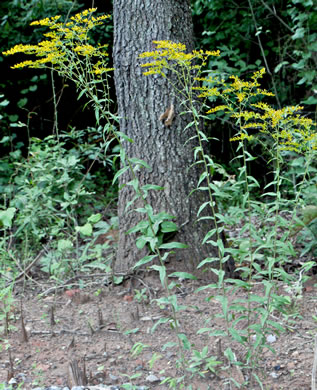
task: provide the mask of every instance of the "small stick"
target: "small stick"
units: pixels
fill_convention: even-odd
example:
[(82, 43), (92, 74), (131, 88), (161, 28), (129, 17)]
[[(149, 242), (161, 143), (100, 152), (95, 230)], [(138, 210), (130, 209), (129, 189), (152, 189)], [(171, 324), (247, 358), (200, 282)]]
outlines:
[(317, 333), (315, 336), (314, 344), (315, 342), (314, 349), (314, 357), (312, 373), (312, 390), (317, 390), (316, 385), (316, 380), (317, 362)]
[(21, 309), (20, 307), (21, 315), (21, 336), (22, 342), (28, 342), (28, 336), (27, 332), (25, 328), (23, 312), (22, 303), (22, 299), (20, 305)]

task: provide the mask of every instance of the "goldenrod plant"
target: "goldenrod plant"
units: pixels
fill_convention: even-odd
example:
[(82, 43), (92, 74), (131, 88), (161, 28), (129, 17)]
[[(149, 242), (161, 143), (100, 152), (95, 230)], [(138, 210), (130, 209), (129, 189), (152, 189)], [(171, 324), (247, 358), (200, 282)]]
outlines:
[[(118, 119), (111, 111), (108, 81), (109, 73), (112, 69), (107, 66), (107, 47), (90, 45), (89, 31), (109, 18), (109, 16), (94, 17), (95, 7), (71, 17), (69, 21), (61, 22), (59, 17), (48, 18), (31, 24), (49, 27), (50, 32), (44, 34), (45, 40), (36, 45), (17, 45), (3, 54), (25, 53), (37, 57), (12, 66), (16, 69), (28, 67), (50, 69), (75, 82), (80, 96), (85, 95), (94, 108), (97, 122), (102, 124), (107, 149), (114, 138), (120, 146), (120, 157), (123, 165), (114, 178), (114, 183), (125, 171), (130, 170), (132, 179), (128, 184), (135, 190), (135, 198), (127, 205), (127, 209), (138, 199), (143, 205), (136, 210), (146, 217), (128, 232), (138, 234), (137, 247), (142, 248), (147, 244), (151, 253), (136, 263), (134, 268), (146, 265), (158, 273), (167, 296), (152, 300), (161, 307), (169, 307), (170, 315), (160, 319), (152, 328), (153, 333), (160, 324), (168, 324), (176, 333), (176, 342), (164, 345), (163, 349), (177, 347), (179, 351), (177, 366), (181, 374), (176, 378), (169, 377), (163, 380), (170, 388), (191, 389), (191, 376), (218, 372), (229, 367), (240, 367), (245, 374), (243, 384), (228, 378), (240, 388), (254, 388), (255, 381), (262, 388), (259, 365), (263, 348), (273, 350), (268, 337), (286, 330), (285, 320), (290, 321), (295, 314), (290, 315), (286, 308), (292, 305), (293, 294), (287, 294), (295, 283), (298, 290), (298, 278), (287, 273), (284, 267), (296, 253), (289, 238), (296, 211), (302, 201), (301, 189), (309, 178), (309, 166), (316, 156), (317, 140), (315, 125), (309, 118), (300, 116), (300, 106), (277, 109), (260, 100), (274, 94), (260, 87), (259, 81), (265, 73), (263, 68), (253, 74), (250, 81), (246, 81), (233, 74), (225, 78), (214, 77), (206, 68), (211, 58), (221, 56), (219, 51), (204, 51), (198, 50), (188, 53), (185, 44), (167, 41), (154, 41), (155, 50), (139, 54), (141, 58), (148, 60), (141, 66), (148, 69), (143, 73), (148, 77), (157, 74), (169, 80), (172, 73), (175, 96), (179, 101), (185, 115), (191, 113), (192, 119), (183, 130), (188, 133), (188, 139), (196, 138), (197, 145), (193, 151), (195, 162), (202, 167), (202, 172), (193, 191), (207, 191), (209, 199), (200, 206), (197, 218), (213, 220), (213, 227), (204, 238), (201, 244), (217, 247), (219, 257), (210, 257), (202, 260), (198, 267), (208, 266), (217, 277), (217, 282), (199, 287), (210, 291), (209, 298), (219, 302), (222, 312), (216, 315), (223, 320), (223, 326), (205, 326), (196, 332), (224, 338), (222, 356), (215, 357), (215, 352), (205, 347), (199, 351), (188, 339), (179, 322), (179, 313), (187, 307), (179, 304), (174, 289), (176, 283), (168, 278), (195, 279), (193, 275), (183, 272), (174, 272), (168, 276), (165, 261), (170, 253), (161, 251), (185, 248), (185, 243), (162, 243), (160, 233), (177, 231), (177, 226), (171, 221), (173, 217), (163, 212), (155, 215), (147, 199), (148, 191), (163, 189), (151, 183), (141, 186), (135, 173), (137, 169), (149, 169), (145, 162), (135, 158), (127, 158), (121, 141), (134, 142), (116, 128)], [(231, 142), (238, 142), (236, 160), (240, 163), (237, 177), (233, 177), (215, 162), (205, 145), (217, 141), (205, 133), (201, 125), (202, 120), (207, 122), (213, 114), (221, 115), (231, 121), (236, 132)], [(271, 153), (267, 163), (272, 167), (273, 179), (262, 192), (263, 201), (256, 200), (253, 192), (262, 190), (256, 179), (249, 172), (249, 164), (254, 158), (247, 145), (259, 142)], [(305, 172), (296, 187), (294, 199), (284, 198), (281, 189), (285, 180), (284, 169), (288, 168), (284, 157), (285, 150), (300, 154), (305, 160)], [(224, 265), (232, 256), (236, 263), (236, 279), (225, 278)], [(238, 225), (242, 226), (237, 236), (230, 238), (228, 247), (224, 246), (222, 238), (224, 231)], [(306, 262), (300, 270), (301, 276), (312, 266), (312, 262)], [(240, 195), (236, 204), (230, 206), (230, 198), (233, 193)], [(216, 182), (213, 177), (216, 172), (225, 180)], [(235, 351), (242, 348), (243, 352), (237, 357)], [(222, 207), (223, 202), (229, 203), (229, 207)], [(287, 286), (283, 293), (277, 290)], [(159, 264), (151, 264), (155, 258)]]
[[(158, 304), (169, 307), (172, 315), (168, 318), (161, 318), (158, 323), (170, 323), (176, 334), (180, 334), (179, 325), (176, 313), (183, 309), (177, 303), (177, 298), (168, 282), (164, 263), (172, 250), (186, 248), (185, 244), (177, 242), (162, 243), (161, 234), (177, 231), (177, 225), (170, 220), (174, 217), (164, 212), (154, 214), (151, 205), (146, 201), (149, 190), (161, 191), (162, 187), (152, 184), (146, 184), (141, 186), (137, 178), (136, 171), (140, 169), (150, 169), (144, 161), (133, 157), (127, 158), (121, 141), (134, 142), (116, 128), (118, 117), (109, 110), (111, 101), (109, 93), (108, 76), (112, 68), (108, 68), (107, 61), (108, 54), (105, 46), (93, 47), (89, 42), (89, 31), (94, 27), (104, 22), (109, 16), (94, 17), (92, 13), (96, 12), (96, 7), (77, 14), (62, 24), (59, 16), (45, 19), (31, 23), (34, 25), (46, 26), (52, 31), (44, 34), (46, 39), (36, 45), (17, 45), (3, 54), (10, 55), (17, 53), (23, 53), (41, 58), (29, 60), (14, 65), (13, 69), (30, 68), (41, 68), (56, 71), (59, 75), (75, 82), (79, 93), (78, 98), (85, 96), (94, 109), (97, 123), (102, 126), (102, 135), (105, 139), (105, 150), (109, 149), (111, 143), (116, 140), (120, 147), (121, 169), (114, 175), (113, 184), (125, 171), (130, 170), (132, 179), (128, 184), (136, 191), (133, 201), (126, 205), (127, 210), (139, 198), (143, 207), (139, 207), (136, 211), (146, 216), (144, 220), (126, 233), (140, 233), (136, 244), (139, 249), (147, 245), (151, 253), (139, 260), (135, 267), (136, 268), (158, 259), (160, 263), (150, 266), (159, 273), (161, 282), (168, 296), (158, 300)], [(62, 250), (70, 250), (73, 246), (70, 240), (62, 240), (60, 246)], [(124, 276), (118, 275), (112, 275), (113, 281), (118, 284)], [(194, 277), (181, 272), (177, 272), (172, 275), (187, 278)], [(177, 343), (183, 353), (181, 338), (177, 337)], [(84, 226), (80, 229), (76, 228), (79, 233), (83, 231)], [(69, 267), (69, 262), (65, 266)], [(180, 359), (182, 364), (184, 359)]]
[[(208, 191), (210, 201), (202, 204), (199, 212), (208, 207), (215, 226), (206, 236), (202, 244), (209, 244), (218, 248), (219, 259), (209, 258), (203, 260), (198, 267), (210, 263), (212, 271), (218, 275), (218, 282), (200, 288), (213, 290), (211, 297), (221, 304), (226, 331), (207, 327), (198, 331), (212, 336), (221, 335), (244, 346), (245, 352), (243, 360), (238, 362), (231, 344), (224, 352), (224, 356), (232, 366), (238, 365), (249, 370), (249, 381), (238, 386), (249, 386), (254, 380), (261, 385), (261, 379), (258, 374), (257, 368), (263, 348), (273, 349), (267, 340), (268, 335), (285, 331), (284, 324), (273, 317), (276, 312), (288, 319), (286, 307), (294, 304), (291, 296), (287, 294), (296, 284), (296, 275), (291, 275), (286, 272), (284, 267), (296, 254), (290, 239), (291, 227), (301, 200), (301, 189), (309, 178), (309, 167), (316, 156), (317, 144), (316, 124), (311, 120), (299, 114), (303, 107), (298, 106), (276, 109), (261, 100), (274, 94), (260, 87), (259, 81), (265, 73), (265, 69), (261, 69), (253, 74), (250, 81), (246, 81), (234, 75), (229, 75), (226, 79), (215, 76), (205, 68), (209, 56), (220, 56), (218, 51), (211, 52), (195, 51), (187, 53), (184, 45), (167, 41), (155, 41), (156, 49), (151, 52), (142, 53), (139, 57), (152, 60), (140, 65), (149, 69), (143, 73), (147, 76), (157, 74), (168, 78), (169, 74), (176, 74), (177, 84), (173, 84), (175, 94), (183, 107), (184, 113), (191, 112), (193, 119), (183, 131), (193, 130), (189, 137), (197, 137), (198, 145), (193, 152), (197, 163), (205, 167), (198, 181), (196, 190)], [(230, 197), (230, 188), (213, 183), (213, 174), (218, 168), (210, 155), (206, 153), (202, 143), (214, 142), (213, 138), (209, 139), (201, 129), (200, 123), (202, 119), (208, 121), (210, 115), (215, 113), (221, 114), (231, 121), (236, 133), (230, 142), (238, 142), (236, 160), (241, 161), (238, 178), (230, 181), (232, 192), (241, 192), (241, 201), (238, 207), (232, 205), (226, 214), (219, 213), (217, 204)], [(263, 202), (254, 199), (253, 192), (259, 190), (260, 185), (254, 177), (249, 174), (249, 164), (254, 158), (248, 149), (248, 143), (259, 143), (270, 152), (267, 164), (271, 166), (274, 179), (263, 189)], [(283, 158), (286, 150), (304, 156), (305, 171), (300, 182), (296, 187), (294, 199), (283, 199), (281, 188), (285, 181), (284, 172), (287, 165)], [(220, 265), (228, 260), (230, 254), (235, 258), (239, 279), (226, 279), (222, 266), (218, 269), (212, 266), (213, 262), (220, 259)], [(239, 222), (243, 224), (240, 235), (231, 240), (231, 247), (225, 248), (219, 237), (225, 227), (235, 226)], [(230, 299), (231, 292), (246, 291), (247, 299)], [(311, 261), (303, 264), (300, 274), (305, 273), (314, 265)], [(282, 281), (289, 288), (283, 296), (277, 291)], [(253, 290), (259, 280), (264, 288), (261, 294)], [(239, 325), (242, 321), (247, 323), (242, 329)], [(254, 223), (255, 217), (260, 224), (256, 227)]]

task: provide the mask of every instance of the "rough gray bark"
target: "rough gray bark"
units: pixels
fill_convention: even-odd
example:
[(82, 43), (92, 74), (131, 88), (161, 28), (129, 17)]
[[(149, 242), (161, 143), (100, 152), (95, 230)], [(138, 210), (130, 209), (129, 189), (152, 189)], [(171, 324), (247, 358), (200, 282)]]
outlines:
[[(202, 247), (201, 242), (205, 234), (212, 226), (196, 222), (197, 211), (202, 202), (202, 193), (196, 192), (191, 197), (187, 197), (197, 182), (198, 174), (195, 169), (186, 171), (193, 161), (193, 144), (184, 145), (190, 134), (183, 131), (188, 121), (185, 116), (179, 116), (180, 108), (166, 80), (158, 75), (145, 76), (141, 73), (145, 71), (140, 65), (143, 61), (137, 56), (144, 51), (154, 50), (153, 40), (169, 40), (186, 44), (189, 51), (193, 50), (193, 35), (190, 0), (114, 0), (114, 46), (113, 53), (115, 72), (115, 83), (120, 121), (120, 130), (134, 140), (134, 144), (124, 143), (128, 156), (143, 159), (151, 166), (151, 170), (143, 170), (137, 174), (142, 184), (148, 183), (164, 186), (164, 191), (151, 192), (150, 203), (155, 212), (164, 211), (174, 215), (177, 223), (181, 227), (176, 239), (189, 245), (189, 249), (179, 251), (178, 255), (184, 262), (186, 269), (192, 270), (202, 259), (216, 253), (210, 253), (211, 247)], [(126, 213), (125, 206), (134, 194), (132, 186), (126, 186), (120, 191), (118, 209), (120, 229), (117, 257), (114, 268), (116, 273), (126, 273), (145, 253), (136, 248), (133, 235), (126, 235), (125, 232), (139, 221), (141, 215), (134, 212)], [(166, 127), (159, 117), (173, 101), (176, 115), (170, 127)], [(130, 180), (129, 173), (120, 176), (120, 186)]]

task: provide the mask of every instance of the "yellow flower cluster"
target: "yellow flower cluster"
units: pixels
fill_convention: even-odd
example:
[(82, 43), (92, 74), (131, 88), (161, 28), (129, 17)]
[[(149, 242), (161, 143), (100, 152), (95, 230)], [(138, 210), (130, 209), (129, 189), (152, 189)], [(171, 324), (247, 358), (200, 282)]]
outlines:
[(266, 104), (257, 103), (252, 106), (259, 108), (265, 112), (258, 117), (262, 122), (262, 132), (270, 135), (278, 144), (281, 150), (286, 150), (293, 151), (300, 153), (310, 149), (317, 150), (317, 135), (315, 127), (316, 125), (311, 119), (303, 117), (295, 113), (304, 108), (300, 106), (291, 106), (276, 110)]
[[(203, 98), (214, 96), (220, 96), (226, 100), (226, 96), (227, 97), (234, 95), (236, 100), (239, 104), (244, 103), (248, 101), (250, 97), (259, 95), (274, 96), (274, 94), (264, 89), (256, 88), (260, 85), (257, 80), (262, 77), (265, 72), (264, 68), (256, 72), (251, 76), (252, 82), (243, 80), (236, 76), (231, 75), (228, 79), (233, 81), (227, 83), (222, 79), (218, 79), (217, 77), (213, 77), (199, 78), (199, 81), (203, 82), (203, 86), (194, 88), (201, 91), (198, 97)], [(212, 86), (216, 84), (216, 88)]]
[[(280, 109), (275, 109), (267, 104), (260, 102), (261, 103), (251, 104), (251, 106), (258, 109), (264, 113), (248, 111), (240, 111), (242, 112), (232, 114), (231, 117), (243, 119), (245, 124), (241, 126), (241, 130), (245, 132), (248, 129), (252, 128), (254, 129), (259, 128), (261, 133), (265, 133), (274, 140), (280, 150), (286, 150), (301, 153), (307, 151), (308, 149), (317, 150), (317, 135), (315, 127), (316, 125), (311, 119), (303, 117), (295, 113), (304, 107), (298, 106), (293, 106)], [(245, 135), (245, 133), (242, 133), (230, 140), (234, 141), (248, 139)], [(247, 122), (251, 119), (256, 119), (256, 122)]]
[[(97, 9), (91, 8), (71, 17), (69, 22), (63, 23), (58, 23), (60, 16), (56, 16), (32, 22), (31, 25), (46, 26), (52, 30), (44, 34), (46, 40), (41, 41), (36, 45), (25, 45), (19, 44), (7, 51), (3, 52), (4, 55), (12, 55), (16, 53), (24, 53), (30, 55), (35, 55), (38, 59), (21, 62), (11, 67), (15, 69), (28, 67), (31, 68), (43, 68), (54, 67), (55, 69), (67, 71), (76, 67), (80, 66), (80, 56), (85, 57), (96, 57), (100, 62), (104, 63), (107, 56), (105, 49), (105, 45), (95, 47), (89, 44), (89, 39), (88, 34), (91, 29), (98, 25), (102, 24), (111, 15), (104, 15), (96, 17), (92, 15)], [(99, 75), (111, 69), (101, 65), (90, 71)]]
[(140, 58), (150, 58), (154, 61), (142, 64), (141, 67), (146, 67), (151, 69), (143, 73), (144, 75), (159, 74), (165, 77), (164, 70), (167, 69), (172, 69), (176, 66), (182, 66), (191, 69), (200, 69), (201, 65), (194, 65), (195, 61), (200, 60), (204, 66), (209, 56), (219, 56), (221, 51), (205, 51), (201, 50), (199, 51), (195, 50), (190, 53), (186, 53), (186, 45), (184, 44), (161, 40), (163, 41), (153, 41), (153, 43), (156, 47), (156, 50), (149, 52), (144, 52), (139, 55)]
[(110, 68), (102, 66), (104, 65), (103, 62), (99, 61), (93, 66), (93, 68), (92, 73), (96, 75), (101, 76), (103, 74), (114, 70), (114, 68)]
[(270, 96), (275, 96), (271, 93), (264, 89), (259, 88), (260, 85), (258, 81), (265, 74), (265, 70), (261, 69), (253, 74), (250, 81), (243, 80), (236, 76), (230, 76), (228, 82), (215, 77), (200, 78), (196, 80), (203, 82), (202, 87), (195, 87), (195, 89), (200, 91), (199, 97), (204, 98), (215, 97), (222, 98), (226, 104), (218, 105), (210, 109), (206, 114), (212, 114), (221, 111), (236, 119), (236, 123), (240, 129), (239, 133), (230, 140), (235, 141), (251, 140), (253, 136), (247, 133), (248, 129), (258, 130), (260, 134), (263, 133), (272, 138), (280, 150), (288, 150), (300, 153), (309, 149), (317, 149), (317, 134), (312, 120), (299, 115), (298, 111), (304, 108), (300, 106), (293, 106), (280, 109), (275, 109), (265, 102), (252, 103), (257, 96), (261, 95)]
[(202, 92), (198, 95), (199, 98), (203, 98), (215, 96), (221, 96), (221, 92), (219, 91), (217, 87), (213, 87), (213, 88), (202, 86), (204, 87), (193, 87), (194, 90), (198, 90)]

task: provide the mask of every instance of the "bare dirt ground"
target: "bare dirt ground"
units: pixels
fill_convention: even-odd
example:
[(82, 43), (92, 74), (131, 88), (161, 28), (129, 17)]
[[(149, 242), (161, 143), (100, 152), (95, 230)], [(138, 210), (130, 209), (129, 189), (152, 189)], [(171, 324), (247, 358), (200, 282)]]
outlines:
[[(47, 282), (39, 281), (40, 285), (29, 284), (22, 292), (21, 284), (16, 286), (15, 295), (16, 300), (11, 309), (9, 325), (15, 327), (6, 337), (1, 334), (2, 351), (0, 355), (0, 383), (5, 383), (11, 378), (15, 378), (17, 382), (23, 380), (22, 388), (29, 389), (39, 386), (73, 386), (77, 362), (79, 377), (85, 364), (85, 376), (89, 385), (104, 384), (119, 389), (122, 384), (129, 382), (128, 375), (140, 375), (131, 382), (143, 389), (168, 389), (168, 385), (159, 383), (164, 378), (179, 374), (176, 368), (177, 352), (175, 347), (162, 350), (162, 346), (171, 341), (176, 341), (174, 332), (168, 323), (158, 326), (154, 333), (150, 332), (153, 326), (161, 317), (168, 317), (168, 313), (151, 300), (164, 294), (156, 275), (149, 275), (137, 280), (131, 287), (131, 281), (127, 281), (118, 286), (105, 286), (100, 277), (100, 282), (91, 287), (82, 289), (74, 288), (70, 290), (50, 290), (44, 295), (38, 295), (52, 286)], [(280, 389), (297, 390), (311, 390), (314, 355), (314, 338), (317, 333), (317, 323), (312, 316), (317, 316), (316, 291), (313, 280), (304, 289), (302, 299), (297, 302), (299, 312), (302, 317), (289, 324), (288, 331), (273, 338), (271, 346), (276, 350), (276, 355), (266, 349), (261, 357), (259, 373), (263, 380), (263, 389), (276, 390)], [(189, 381), (193, 389), (202, 390), (234, 389), (238, 387), (227, 385), (230, 374), (239, 384), (247, 379), (248, 372), (235, 368), (230, 369), (223, 353), (227, 346), (225, 342), (213, 337), (209, 337), (207, 333), (197, 334), (198, 329), (205, 327), (222, 327), (221, 320), (216, 317), (221, 312), (220, 303), (213, 299), (207, 299), (211, 293), (207, 289), (195, 294), (196, 289), (202, 284), (198, 281), (180, 281), (174, 291), (178, 297), (179, 304), (187, 307), (178, 314), (181, 329), (187, 336), (193, 348), (199, 350), (208, 345), (209, 354), (219, 360), (223, 361), (222, 368), (218, 368), (214, 374), (202, 369), (204, 377), (196, 376)], [(148, 300), (138, 302), (135, 290), (141, 291), (145, 287)], [(241, 356), (241, 347), (231, 342), (231, 346), (238, 360)], [(21, 306), (27, 339), (22, 331)], [(154, 355), (158, 357), (152, 367), (149, 362)], [(249, 385), (248, 389), (260, 389), (260, 385)], [(142, 343), (146, 346), (142, 349), (138, 343)], [(275, 318), (276, 322), (283, 318)]]

